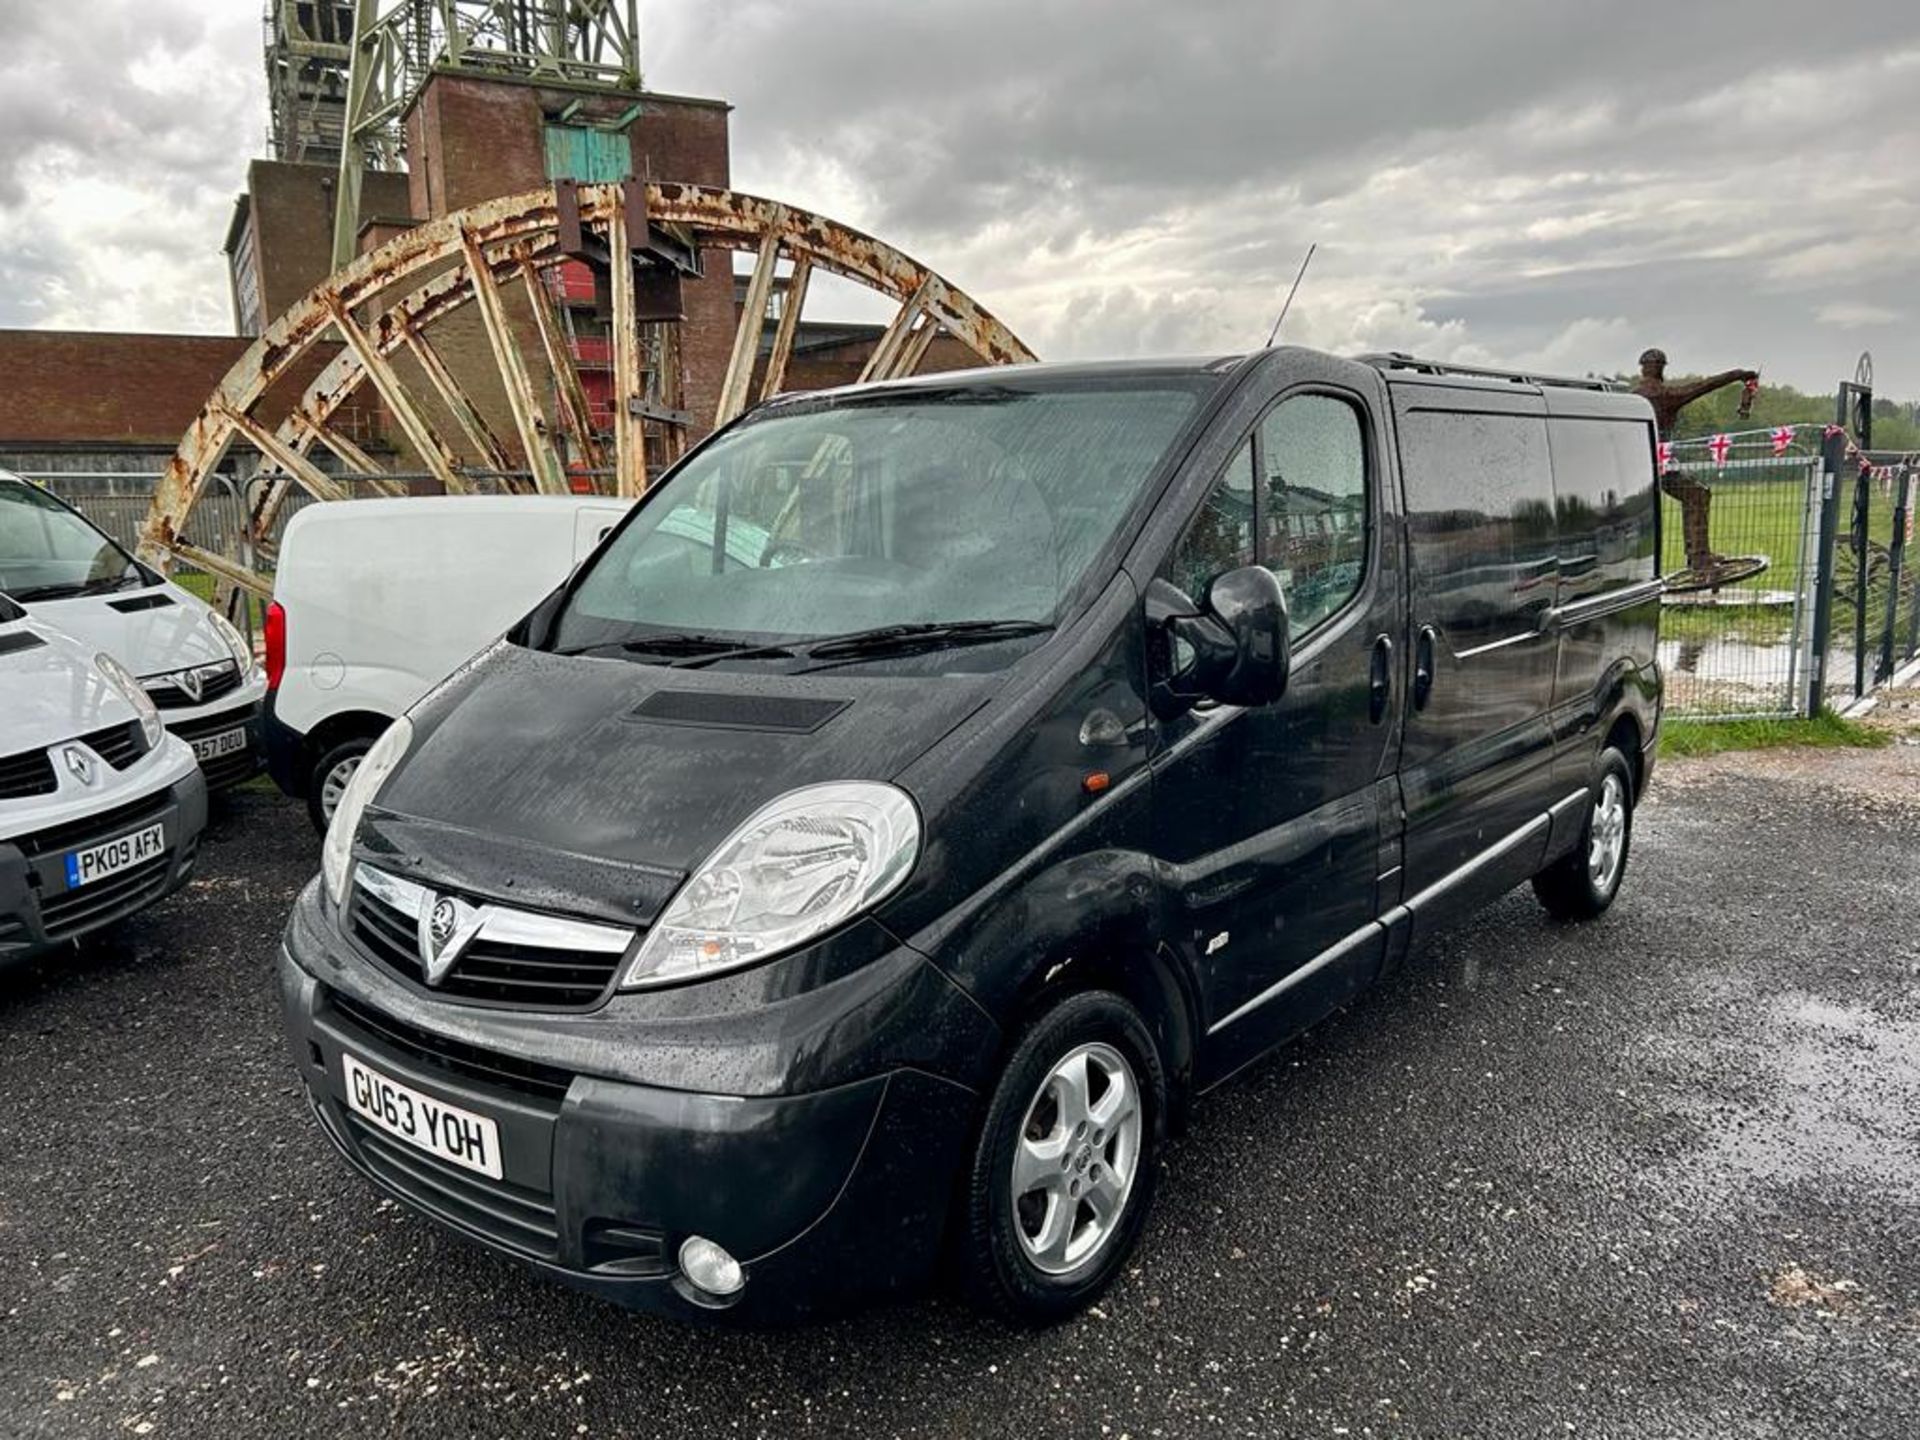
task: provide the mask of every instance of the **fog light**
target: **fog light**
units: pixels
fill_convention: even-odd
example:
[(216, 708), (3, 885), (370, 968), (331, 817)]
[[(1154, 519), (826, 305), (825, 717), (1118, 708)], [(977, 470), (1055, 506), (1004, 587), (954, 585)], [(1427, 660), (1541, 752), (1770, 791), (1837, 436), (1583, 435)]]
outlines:
[(717, 1243), (697, 1235), (688, 1238), (679, 1249), (679, 1265), (690, 1282), (700, 1290), (717, 1297), (732, 1296), (744, 1286), (745, 1278), (742, 1267), (732, 1255)]

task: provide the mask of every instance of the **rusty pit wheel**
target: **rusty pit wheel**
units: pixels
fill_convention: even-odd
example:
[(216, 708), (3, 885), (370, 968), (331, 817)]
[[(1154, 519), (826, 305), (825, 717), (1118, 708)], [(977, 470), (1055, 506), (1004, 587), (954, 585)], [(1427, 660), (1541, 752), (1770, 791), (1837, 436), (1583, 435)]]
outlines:
[[(783, 391), (811, 275), (826, 271), (889, 297), (899, 305), (862, 369), (862, 380), (915, 374), (937, 337), (948, 334), (989, 365), (1032, 360), (1032, 353), (996, 318), (944, 278), (887, 244), (799, 208), (734, 192), (677, 184), (560, 185), (487, 202), (411, 228), (337, 272), (276, 320), (226, 375), (176, 449), (142, 529), (140, 555), (164, 571), (179, 561), (265, 597), (272, 583), (237, 554), (220, 554), (187, 539), (188, 516), (234, 445), (250, 447), (260, 458), (247, 529), (254, 549), (269, 554), (275, 518), (295, 490), (320, 501), (408, 493), (410, 477), (455, 495), (485, 488), (548, 494), (586, 487), (634, 497), (645, 491), (651, 468), (675, 460), (703, 420), (723, 425), (754, 401)], [(697, 284), (698, 255), (718, 251), (756, 255), (723, 375), (691, 374), (681, 319), (683, 284)], [(585, 278), (604, 316), (604, 333), (583, 349), (565, 296)], [(711, 416), (688, 412), (689, 393), (718, 393)], [(774, 295), (781, 299), (770, 353), (760, 355)]]

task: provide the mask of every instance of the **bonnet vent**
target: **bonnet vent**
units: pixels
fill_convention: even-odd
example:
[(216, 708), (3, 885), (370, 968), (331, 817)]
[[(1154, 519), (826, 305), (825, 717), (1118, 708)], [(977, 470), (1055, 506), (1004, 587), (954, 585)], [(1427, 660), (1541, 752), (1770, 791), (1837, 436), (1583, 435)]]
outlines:
[(819, 729), (849, 705), (850, 700), (791, 697), (703, 691), (657, 691), (630, 712), (630, 718), (649, 723), (713, 728), (798, 733), (810, 733)]
[(0, 655), (12, 654), (38, 647), (46, 643), (29, 629), (0, 635)]
[(120, 613), (129, 613), (172, 606), (176, 603), (172, 598), (164, 593), (155, 593), (107, 602), (109, 607)]

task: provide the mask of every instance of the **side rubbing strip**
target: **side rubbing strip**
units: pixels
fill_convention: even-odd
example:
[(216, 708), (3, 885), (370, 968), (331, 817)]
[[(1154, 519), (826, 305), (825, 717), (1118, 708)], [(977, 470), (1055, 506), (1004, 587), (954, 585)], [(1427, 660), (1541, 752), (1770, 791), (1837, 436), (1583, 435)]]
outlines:
[(1278, 981), (1209, 1027), (1208, 1035), (1215, 1034), (1346, 956), (1362, 944), (1383, 932), (1383, 927), (1378, 922), (1369, 922)]
[(1541, 628), (1545, 630), (1562, 629), (1587, 621), (1604, 617), (1658, 598), (1665, 591), (1665, 580), (1654, 579), (1598, 595), (1577, 600), (1547, 611), (1542, 616)]
[(1444, 875), (1406, 901), (1406, 909), (1416, 912), (1440, 895), (1521, 845), (1541, 834), (1550, 824), (1548, 813), (1543, 813), (1454, 870)]

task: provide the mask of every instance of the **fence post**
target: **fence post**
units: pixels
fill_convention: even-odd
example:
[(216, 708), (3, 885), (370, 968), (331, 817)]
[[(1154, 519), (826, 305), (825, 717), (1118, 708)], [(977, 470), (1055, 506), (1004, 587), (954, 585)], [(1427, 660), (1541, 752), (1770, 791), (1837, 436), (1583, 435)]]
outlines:
[[(1913, 602), (1909, 619), (1909, 627), (1905, 650), (1905, 660), (1911, 660), (1920, 654), (1920, 566), (1916, 566), (1913, 588)], [(1908, 485), (1908, 504), (1905, 529), (1911, 530), (1915, 520), (1915, 503), (1920, 497), (1914, 493), (1920, 487), (1920, 479), (1913, 466), (1908, 466), (1906, 474)]]
[(1820, 480), (1821, 488), (1820, 524), (1817, 538), (1815, 598), (1812, 621), (1812, 645), (1808, 697), (1808, 716), (1817, 715), (1823, 707), (1833, 605), (1833, 564), (1837, 539), (1838, 477), (1846, 452), (1845, 430), (1837, 429), (1823, 439)]
[(1855, 558), (1854, 633), (1854, 676), (1853, 695), (1856, 700), (1867, 693), (1867, 615), (1869, 594), (1871, 482), (1869, 469), (1863, 459), (1856, 474), (1852, 518), (1852, 528), (1849, 542)]
[(1904, 561), (1907, 518), (1911, 502), (1912, 470), (1903, 468), (1900, 476), (1892, 518), (1892, 529), (1889, 550), (1889, 577), (1883, 629), (1876, 663), (1874, 679), (1876, 687), (1890, 679), (1895, 670), (1896, 636)]

